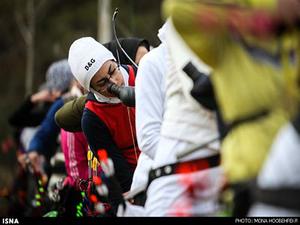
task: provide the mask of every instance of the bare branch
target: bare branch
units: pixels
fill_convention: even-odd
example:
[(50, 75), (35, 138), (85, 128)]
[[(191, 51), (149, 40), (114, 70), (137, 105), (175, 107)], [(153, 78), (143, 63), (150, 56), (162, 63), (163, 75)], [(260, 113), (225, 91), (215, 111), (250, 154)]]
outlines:
[(36, 17), (37, 17), (39, 21), (43, 20), (44, 16), (45, 18), (46, 13), (49, 9), (50, 6), (60, 3), (60, 0), (41, 0), (39, 4), (35, 7)]
[(22, 15), (19, 11), (15, 11), (15, 15), (16, 23), (20, 31), (21, 35), (23, 38), (26, 44), (29, 44), (27, 43), (31, 40), (29, 40), (28, 35), (29, 31), (28, 28), (24, 22), (23, 17), (22, 19)]
[(28, 25), (28, 39), (29, 43), (31, 43), (33, 42), (33, 38), (35, 34), (35, 15), (34, 0), (27, 0), (27, 9)]
[(37, 16), (44, 14), (43, 12), (44, 12), (46, 7), (48, 3), (48, 0), (42, 0), (38, 2), (40, 3), (36, 6), (35, 11)]

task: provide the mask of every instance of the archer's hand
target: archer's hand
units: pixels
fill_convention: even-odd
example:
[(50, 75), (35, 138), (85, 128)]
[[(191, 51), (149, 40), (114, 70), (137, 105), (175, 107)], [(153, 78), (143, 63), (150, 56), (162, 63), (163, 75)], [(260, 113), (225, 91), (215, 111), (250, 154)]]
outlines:
[(32, 166), (34, 170), (34, 171), (38, 172), (42, 172), (42, 161), (41, 156), (35, 151), (31, 151), (33, 152), (28, 153), (28, 157)]
[(27, 155), (24, 153), (20, 153), (17, 155), (17, 159), (19, 163), (23, 169), (26, 169), (26, 159)]
[(47, 102), (54, 102), (61, 94), (62, 93), (55, 91), (51, 91), (46, 89), (44, 90), (43, 90), (32, 95), (31, 97), (31, 101), (32, 103)]

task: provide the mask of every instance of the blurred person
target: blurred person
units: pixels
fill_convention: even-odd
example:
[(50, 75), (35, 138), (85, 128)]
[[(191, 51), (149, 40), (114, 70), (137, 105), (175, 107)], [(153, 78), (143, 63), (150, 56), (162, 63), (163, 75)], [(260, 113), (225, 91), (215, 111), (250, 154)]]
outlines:
[[(63, 176), (59, 175), (58, 174), (54, 178), (52, 173), (51, 179), (48, 185), (48, 196), (53, 202), (55, 206), (52, 210), (56, 209), (59, 216), (65, 216), (74, 217), (78, 214), (78, 204), (83, 204), (88, 199), (83, 200), (84, 198), (81, 192), (86, 190), (82, 190), (80, 185), (81, 180), (88, 180), (88, 161), (86, 156), (88, 149), (88, 144), (83, 132), (70, 132), (60, 129), (60, 146), (64, 157), (64, 164), (66, 172)], [(70, 91), (63, 95), (63, 99), (64, 103), (69, 101), (74, 98), (82, 96), (84, 91), (81, 85), (74, 79), (71, 84)], [(84, 213), (85, 212), (81, 210), (80, 213)], [(83, 207), (87, 207), (85, 203)]]
[[(17, 144), (17, 156), (18, 162), (23, 164), (24, 155), (29, 146), (30, 142), (34, 136), (52, 104), (55, 100), (56, 96), (51, 92), (48, 87), (51, 80), (48, 79), (45, 83), (40, 86), (38, 92), (35, 93), (25, 98), (25, 99), (21, 104), (11, 115), (8, 120), (10, 125), (14, 127), (14, 137)], [(24, 215), (28, 212), (27, 205), (30, 203), (34, 196), (34, 194), (31, 189), (32, 182), (31, 175), (29, 177), (29, 171), (23, 168), (24, 165), (17, 168), (17, 174), (14, 180), (13, 186), (10, 192), (11, 199), (9, 208), (8, 215)]]
[(49, 82), (48, 80), (48, 84), (44, 83), (40, 88), (38, 92), (31, 95), (27, 97), (24, 101), (12, 114), (9, 118), (9, 124), (15, 128), (15, 139), (19, 147), (20, 153), (19, 155), (25, 152), (25, 151), (29, 146), (29, 142), (35, 133), (38, 127), (44, 118), (51, 105), (55, 100), (58, 97), (48, 89)]
[(30, 141), (34, 135), (40, 124), (44, 118), (51, 105), (55, 100), (56, 96), (51, 93), (51, 91), (47, 87), (46, 83), (40, 87), (38, 92), (31, 95), (27, 97), (22, 103), (11, 115), (8, 120), (10, 125), (15, 128), (15, 140), (18, 146), (19, 155), (25, 152), (25, 149), (27, 149)]
[(10, 125), (17, 128), (30, 127), (35, 127), (39, 125), (45, 116), (49, 108), (54, 101), (55, 101), (56, 97), (47, 87), (47, 84), (43, 84), (40, 88), (41, 89), (37, 92), (27, 97), (26, 98), (22, 103), (11, 115), (8, 120)]
[[(41, 212), (39, 213), (44, 214), (51, 206), (49, 200), (53, 200), (53, 194), (54, 188), (61, 179), (66, 176), (65, 161), (64, 156), (59, 147), (60, 131), (59, 127), (55, 124), (54, 116), (57, 110), (63, 105), (64, 99), (70, 97), (69, 91), (73, 82), (74, 78), (67, 61), (67, 59), (62, 59), (51, 64), (46, 75), (48, 81), (48, 88), (56, 95), (56, 99), (49, 110), (40, 127), (34, 137), (31, 141), (27, 150), (27, 154), (23, 160), (27, 163), (26, 156), (28, 158), (33, 170), (34, 176), (40, 176), (42, 180), (42, 187), (48, 190), (47, 195), (41, 197), (44, 198), (42, 207), (40, 207)], [(69, 208), (64, 210), (66, 214), (70, 212)], [(44, 190), (43, 195), (46, 194)], [(74, 197), (73, 195), (70, 199)]]
[[(61, 137), (61, 148), (64, 155), (67, 176), (64, 180), (64, 185), (69, 185), (73, 187), (78, 189), (76, 185), (77, 180), (82, 179), (88, 180), (88, 163), (87, 158), (88, 144), (83, 132), (70, 132), (66, 131), (62, 128), (60, 133)], [(77, 80), (74, 80), (70, 92), (70, 98), (75, 97), (77, 98), (83, 96), (84, 90)], [(69, 101), (70, 100), (65, 100), (64, 103)]]
[(243, 1), (221, 1), (218, 5), (208, 1), (185, 2), (174, 0), (166, 0), (164, 4), (164, 10), (168, 16), (172, 15), (172, 21), (177, 34), (192, 51), (211, 68), (211, 77), (218, 106), (222, 117), (228, 130), (222, 144), (222, 164), (227, 179), (234, 191), (234, 205), (233, 216), (246, 216), (251, 201), (248, 181), (256, 177), (266, 157), (275, 136), (281, 127), (294, 115), (297, 108), (297, 96), (298, 88), (296, 83), (299, 68), (296, 62), (299, 37), (291, 25), (299, 22), (299, 1)]
[[(63, 105), (63, 101), (61, 96), (68, 90), (72, 82), (73, 76), (66, 59), (52, 63), (47, 71), (46, 76), (47, 83), (48, 87), (56, 98), (55, 102), (51, 106), (46, 116), (43, 120), (38, 130), (30, 142), (28, 149), (25, 150), (35, 170), (43, 172), (42, 162), (44, 157), (46, 160), (45, 168), (49, 176), (50, 170), (49, 165), (51, 156), (55, 153), (57, 145), (57, 137), (59, 133), (59, 128), (56, 124), (54, 120), (54, 116), (56, 111)], [(24, 167), (25, 166), (26, 154), (21, 160)]]
[[(134, 86), (135, 72), (133, 67), (125, 65), (118, 65), (112, 53), (102, 45), (90, 37), (84, 37), (74, 41), (69, 50), (68, 62), (74, 75), (80, 84), (89, 92), (83, 113), (81, 123), (82, 129), (88, 141), (90, 147), (95, 156), (98, 157), (97, 150), (104, 149), (108, 152), (108, 156), (113, 160), (116, 176), (122, 188), (122, 192), (128, 192), (132, 181), (132, 175), (136, 165), (140, 151), (137, 146), (136, 142), (135, 125), (135, 114), (134, 109), (127, 108), (118, 98), (108, 91), (108, 85), (111, 83), (121, 86)], [(110, 202), (114, 208), (120, 199), (114, 199), (119, 195), (114, 195), (114, 190), (110, 190)]]

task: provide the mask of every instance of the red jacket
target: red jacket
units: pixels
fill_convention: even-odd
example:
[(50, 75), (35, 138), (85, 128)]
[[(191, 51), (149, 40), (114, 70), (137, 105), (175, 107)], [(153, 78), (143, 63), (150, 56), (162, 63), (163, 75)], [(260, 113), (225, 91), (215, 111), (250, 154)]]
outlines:
[[(113, 139), (118, 147), (122, 152), (122, 154), (129, 164), (132, 169), (135, 169), (140, 151), (137, 144), (135, 124), (135, 108), (130, 108), (121, 103), (115, 104), (100, 103), (95, 101), (88, 100), (85, 107), (98, 116), (99, 119), (105, 123), (109, 130), (111, 134)], [(133, 68), (129, 65), (129, 86), (135, 86), (135, 74)], [(136, 149), (133, 149), (135, 145)]]

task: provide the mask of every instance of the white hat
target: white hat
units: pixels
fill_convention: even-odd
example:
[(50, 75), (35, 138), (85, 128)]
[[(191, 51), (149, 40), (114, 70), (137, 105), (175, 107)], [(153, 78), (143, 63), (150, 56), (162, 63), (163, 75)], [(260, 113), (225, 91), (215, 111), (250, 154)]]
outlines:
[(86, 89), (90, 92), (90, 82), (92, 78), (98, 71), (106, 61), (111, 60), (115, 60), (113, 54), (106, 48), (101, 44), (94, 39), (90, 37), (84, 37), (74, 41), (71, 46), (69, 50), (68, 61), (72, 72), (80, 84)]

